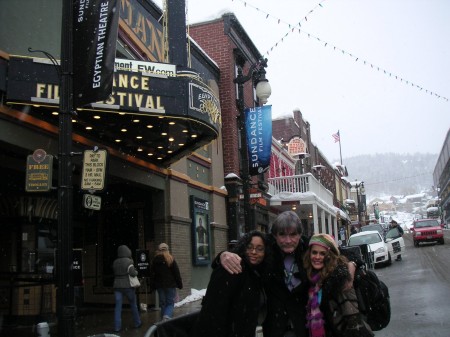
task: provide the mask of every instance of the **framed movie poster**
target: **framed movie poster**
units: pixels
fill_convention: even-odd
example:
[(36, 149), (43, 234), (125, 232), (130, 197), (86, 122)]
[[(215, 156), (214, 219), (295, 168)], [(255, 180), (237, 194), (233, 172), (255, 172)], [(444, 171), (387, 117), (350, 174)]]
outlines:
[(209, 201), (192, 196), (191, 197), (191, 207), (192, 229), (192, 245), (193, 265), (208, 265), (211, 261), (210, 238), (209, 213)]

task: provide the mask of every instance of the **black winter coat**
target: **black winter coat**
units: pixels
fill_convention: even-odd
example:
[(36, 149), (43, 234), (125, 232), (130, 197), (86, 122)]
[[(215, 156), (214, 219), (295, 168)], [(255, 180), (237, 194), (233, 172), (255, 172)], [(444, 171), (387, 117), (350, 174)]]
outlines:
[(192, 336), (199, 337), (254, 337), (256, 327), (258, 324), (258, 315), (265, 312), (265, 298), (263, 288), (263, 279), (256, 269), (247, 264), (243, 258), (242, 262), (243, 270), (241, 274), (229, 274), (222, 266), (217, 266), (213, 271), (207, 289), (206, 293), (202, 301), (202, 308)]
[(264, 336), (277, 337), (283, 337), (290, 324), (293, 324), (293, 329), (297, 337), (303, 337), (307, 336), (306, 321), (306, 305), (308, 297), (307, 292), (308, 292), (309, 284), (303, 265), (303, 253), (305, 249), (306, 242), (302, 240), (294, 253), (298, 271), (294, 274), (301, 282), (298, 286), (291, 291), (286, 287), (285, 280), (284, 256), (273, 238), (274, 265), (272, 266), (267, 289), (268, 307), (267, 316), (263, 326), (263, 330)]
[(175, 260), (173, 260), (172, 266), (168, 266), (165, 260), (163, 255), (156, 255), (153, 259), (151, 264), (149, 280), (151, 289), (168, 288), (175, 288), (182, 289), (183, 287), (182, 279), (180, 273), (179, 268)]

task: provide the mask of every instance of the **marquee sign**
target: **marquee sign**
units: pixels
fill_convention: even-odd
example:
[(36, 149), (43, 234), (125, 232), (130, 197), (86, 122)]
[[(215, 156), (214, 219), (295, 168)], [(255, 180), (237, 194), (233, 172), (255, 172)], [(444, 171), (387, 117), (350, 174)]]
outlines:
[[(177, 68), (173, 65), (147, 62), (123, 60), (118, 59), (116, 65), (122, 66), (114, 72), (112, 95), (105, 101), (93, 103), (83, 106), (82, 110), (121, 112), (153, 116), (167, 115), (200, 121), (212, 128), (217, 135), (221, 122), (219, 100), (211, 89), (195, 77), (183, 76), (173, 76)], [(59, 84), (57, 74), (53, 66), (43, 59), (16, 57), (10, 57), (9, 78), (7, 92), (7, 102), (49, 106), (58, 106), (60, 97)], [(135, 71), (140, 69), (144, 71)]]

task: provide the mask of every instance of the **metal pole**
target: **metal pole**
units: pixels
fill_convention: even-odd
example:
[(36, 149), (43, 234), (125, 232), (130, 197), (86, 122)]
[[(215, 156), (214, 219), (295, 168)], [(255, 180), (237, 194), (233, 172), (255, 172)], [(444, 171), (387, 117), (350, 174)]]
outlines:
[(361, 225), (360, 208), (360, 204), (359, 189), (359, 185), (357, 184), (355, 184), (357, 197), (357, 207), (358, 221), (361, 229)]
[(58, 305), (57, 309), (58, 321), (58, 336), (70, 337), (74, 335), (74, 321), (75, 317), (74, 294), (72, 265), (73, 259), (73, 195), (71, 154), (72, 150), (72, 121), (73, 101), (72, 97), (73, 87), (73, 80), (72, 76), (73, 62), (72, 54), (73, 50), (72, 43), (72, 34), (73, 28), (72, 19), (73, 9), (71, 0), (65, 0), (63, 4), (61, 42), (61, 90), (59, 120), (59, 125), (58, 184), (58, 237), (57, 270), (57, 293)]

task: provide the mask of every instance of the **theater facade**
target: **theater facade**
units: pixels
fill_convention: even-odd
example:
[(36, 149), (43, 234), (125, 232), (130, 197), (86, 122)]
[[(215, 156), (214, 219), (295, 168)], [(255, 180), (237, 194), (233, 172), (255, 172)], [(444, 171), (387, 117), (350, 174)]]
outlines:
[[(58, 236), (58, 172), (68, 168), (72, 176), (73, 211), (74, 284), (77, 301), (84, 303), (113, 304), (111, 267), (119, 245), (128, 244), (141, 268), (141, 276), (146, 276), (146, 265), (161, 241), (168, 244), (180, 267), (184, 285), (181, 296), (188, 294), (191, 288), (201, 289), (206, 287), (210, 272), (209, 263), (216, 252), (225, 248), (227, 240), (226, 209), (221, 132), (222, 125), (218, 86), (219, 68), (200, 48), (176, 32), (185, 29), (185, 21), (175, 27), (165, 26), (161, 18), (172, 14), (147, 1), (119, 0), (120, 12), (112, 92), (108, 99), (84, 105), (73, 112), (71, 119), (73, 145), (70, 168), (59, 167), (59, 105), (61, 93), (59, 68), (61, 20), (61, 2), (54, 0), (28, 2), (26, 9), (17, 2), (1, 2), (0, 9), (0, 261), (1, 312), (16, 315), (37, 315), (55, 312), (55, 258)], [(140, 292), (154, 302), (144, 279)], [(197, 229), (200, 220), (205, 228), (200, 239)]]

